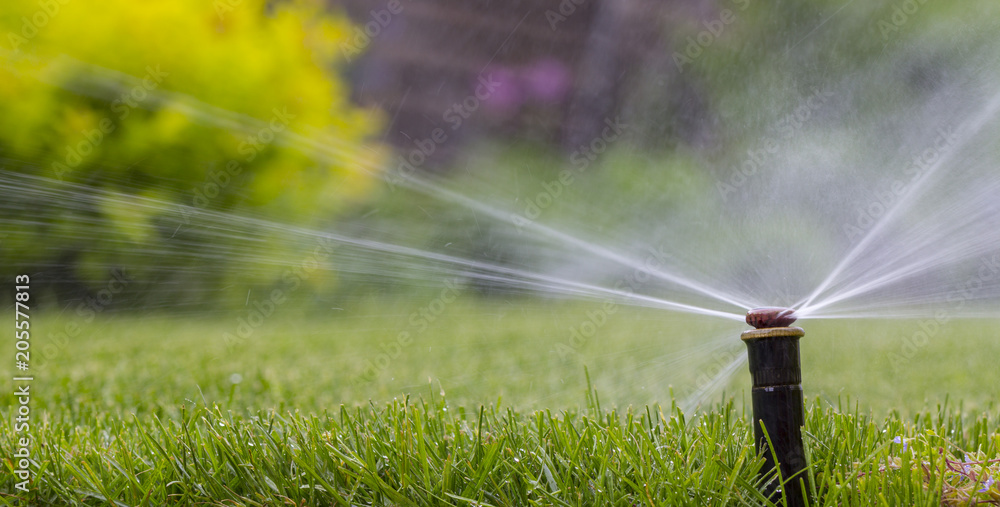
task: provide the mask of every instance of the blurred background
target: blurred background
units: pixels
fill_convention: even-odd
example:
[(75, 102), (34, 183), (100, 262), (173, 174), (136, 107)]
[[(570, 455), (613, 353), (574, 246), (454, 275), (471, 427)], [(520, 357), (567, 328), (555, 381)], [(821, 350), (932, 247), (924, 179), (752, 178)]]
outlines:
[[(520, 301), (576, 299), (675, 309), (663, 300), (739, 317), (751, 305), (800, 303), (894, 204), (895, 180), (914, 181), (956, 144), (966, 151), (947, 167), (953, 182), (887, 234), (912, 238), (912, 226), (945, 212), (995, 217), (997, 204), (984, 197), (959, 208), (944, 206), (994, 169), (996, 142), (965, 148), (966, 124), (995, 94), (998, 5), (994, 2), (854, 1), (762, 2), (754, 0), (336, 1), (186, 0), (163, 2), (15, 0), (0, 8), (0, 277), (31, 273), (36, 303), (67, 317), (122, 313), (142, 317), (206, 316), (230, 326), (217, 341), (242, 341), (255, 307), (337, 320), (363, 307), (403, 308), (368, 312), (366, 329), (384, 339), (434, 322), (452, 290), (476, 310), (449, 316), (449, 330)], [(864, 294), (891, 307), (945, 297), (935, 280), (950, 280), (978, 268), (978, 257), (963, 260)], [(712, 371), (687, 373), (685, 383), (698, 392), (734, 368), (730, 350)], [(584, 321), (542, 318), (573, 351), (572, 332)], [(888, 242), (872, 259), (903, 258), (907, 242)], [(359, 359), (351, 374), (362, 375), (371, 364)], [(996, 224), (981, 219), (973, 237)], [(946, 237), (923, 236), (917, 247)], [(867, 306), (855, 298), (844, 312)]]
[[(81, 2), (9, 2), (0, 13), (5, 38), (0, 95), (0, 156), (5, 170), (30, 179), (30, 191), (9, 180), (3, 192), (0, 267), (5, 278), (29, 269), (46, 282), (45, 303), (59, 306), (95, 293), (120, 269), (135, 282), (109, 306), (178, 310), (243, 304), (248, 289), (280, 283), (283, 256), (299, 256), (300, 244), (280, 237), (282, 231), (248, 230), (231, 234), (190, 224), (215, 211), (316, 229), (350, 230), (353, 235), (449, 252), (464, 257), (537, 268), (543, 256), (524, 233), (507, 239), (511, 224), (486, 217), (477, 224), (467, 208), (412, 192), (395, 181), (413, 174), (477, 199), (482, 193), (508, 215), (582, 228), (630, 250), (645, 226), (658, 228), (680, 209), (710, 201), (740, 211), (754, 195), (730, 180), (748, 152), (761, 151), (760, 174), (788, 162), (789, 144), (836, 142), (839, 130), (863, 121), (874, 136), (899, 137), (890, 125), (853, 117), (918, 106), (966, 68), (992, 34), (996, 11), (990, 3), (962, 7), (921, 2), (884, 3), (707, 1), (410, 2), (265, 2), (249, 0), (119, 3), (100, 10)], [(310, 295), (328, 298), (352, 281), (322, 269), (308, 282)], [(800, 156), (796, 179), (802, 186), (832, 179), (816, 161)], [(564, 195), (549, 205), (544, 186), (568, 168), (575, 174)], [(798, 230), (824, 223), (828, 209), (801, 206), (806, 211)], [(731, 263), (753, 262), (741, 253), (732, 257), (727, 283), (754, 276)], [(693, 229), (739, 227), (721, 222), (688, 225)], [(362, 284), (368, 290), (378, 283), (365, 272)], [(906, 121), (922, 121), (908, 108)], [(855, 167), (830, 167), (841, 174)], [(712, 218), (727, 218), (722, 207)]]

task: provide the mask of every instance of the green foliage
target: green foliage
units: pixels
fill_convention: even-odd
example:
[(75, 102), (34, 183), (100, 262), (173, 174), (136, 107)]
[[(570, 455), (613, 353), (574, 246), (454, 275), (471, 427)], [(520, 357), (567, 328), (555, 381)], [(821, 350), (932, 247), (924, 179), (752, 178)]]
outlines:
[[(335, 48), (351, 34), (346, 17), (323, 10), (320, 2), (204, 1), (110, 2), (98, 7), (82, 2), (20, 0), (6, 3), (0, 18), (0, 55), (5, 63), (0, 70), (0, 144), (8, 169), (44, 178), (44, 185), (74, 197), (55, 200), (42, 189), (14, 196), (22, 212), (10, 221), (30, 223), (29, 228), (13, 226), (0, 254), (5, 271), (15, 266), (42, 266), (66, 255), (76, 259), (75, 272), (83, 278), (103, 280), (109, 266), (127, 265), (135, 278), (163, 287), (173, 287), (212, 289), (238, 278), (243, 287), (273, 282), (281, 272), (273, 266), (230, 262), (225, 256), (184, 263), (184, 253), (206, 248), (225, 249), (226, 241), (215, 231), (198, 230), (201, 215), (217, 210), (313, 225), (330, 219), (369, 191), (372, 178), (362, 169), (378, 156), (363, 141), (377, 129), (378, 118), (349, 104), (347, 87), (335, 72), (341, 55)], [(181, 268), (198, 267), (212, 276), (180, 276)], [(182, 295), (161, 289), (158, 295), (167, 301)]]
[[(817, 89), (851, 92), (855, 115), (883, 115), (924, 101), (927, 89), (933, 89), (934, 75), (952, 72), (964, 65), (990, 64), (998, 11), (996, 2), (980, 0), (963, 5), (922, 0), (902, 0), (856, 5), (828, 0), (777, 3), (752, 0), (726, 0), (719, 3), (719, 12), (700, 22), (685, 24), (670, 32), (670, 55), (675, 68), (685, 76), (696, 76), (716, 114), (724, 120), (722, 136), (737, 135), (730, 141), (740, 142), (740, 132), (765, 129), (795, 108), (799, 100)], [(856, 86), (855, 81), (864, 82), (864, 90)], [(928, 76), (930, 82), (918, 82)]]

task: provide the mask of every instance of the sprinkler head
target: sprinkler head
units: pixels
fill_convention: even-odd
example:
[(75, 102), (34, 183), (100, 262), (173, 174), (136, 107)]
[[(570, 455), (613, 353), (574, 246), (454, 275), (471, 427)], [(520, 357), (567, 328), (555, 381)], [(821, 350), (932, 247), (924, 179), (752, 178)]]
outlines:
[[(792, 309), (768, 307), (749, 310), (745, 321), (757, 329), (744, 331), (740, 337), (747, 346), (748, 362), (752, 383), (752, 407), (755, 448), (758, 455), (765, 459), (759, 475), (766, 480), (762, 491), (772, 502), (790, 507), (805, 507), (808, 503), (807, 496), (803, 494), (803, 485), (807, 491), (809, 478), (805, 474), (806, 461), (802, 438), (802, 427), (804, 423), (804, 401), (801, 383), (799, 340), (805, 334), (801, 328), (789, 326), (797, 319)], [(778, 471), (781, 481), (774, 477)]]
[(745, 319), (747, 323), (757, 329), (788, 327), (797, 320), (794, 310), (790, 308), (774, 307), (763, 307), (754, 309), (748, 311)]

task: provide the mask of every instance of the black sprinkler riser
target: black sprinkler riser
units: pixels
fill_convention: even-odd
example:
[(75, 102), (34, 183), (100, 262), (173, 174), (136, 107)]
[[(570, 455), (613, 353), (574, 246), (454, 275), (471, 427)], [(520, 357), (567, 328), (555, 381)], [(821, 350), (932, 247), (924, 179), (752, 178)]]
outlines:
[[(760, 472), (762, 476), (773, 475), (775, 468), (779, 469), (783, 480), (794, 479), (787, 483), (783, 496), (777, 478), (766, 484), (763, 492), (773, 501), (780, 504), (783, 497), (787, 497), (787, 507), (805, 507), (806, 501), (799, 478), (808, 481), (804, 473), (806, 462), (802, 439), (802, 427), (804, 423), (804, 400), (801, 383), (799, 340), (805, 333), (800, 327), (776, 327), (757, 329), (744, 332), (741, 336), (747, 347), (749, 367), (752, 379), (752, 403), (755, 450), (764, 457), (765, 462)], [(771, 445), (766, 441), (769, 436)], [(766, 437), (763, 427), (767, 429)]]
[[(782, 479), (786, 480), (790, 477), (796, 478), (786, 484), (788, 503), (788, 507), (797, 507), (806, 505), (798, 478), (807, 479), (802, 472), (806, 465), (801, 433), (804, 422), (804, 406), (801, 386), (793, 385), (754, 388), (752, 392), (752, 401), (754, 417), (754, 437), (757, 451), (762, 452), (766, 462), (762, 468), (762, 475), (775, 469), (775, 462), (761, 425), (766, 429), (778, 461)], [(764, 492), (776, 502), (782, 497), (777, 489), (778, 484), (776, 479), (766, 487)]]
[(801, 375), (799, 349), (799, 336), (775, 336), (775, 337), (747, 340), (748, 359), (752, 380), (754, 387), (776, 386), (794, 384), (801, 384)]

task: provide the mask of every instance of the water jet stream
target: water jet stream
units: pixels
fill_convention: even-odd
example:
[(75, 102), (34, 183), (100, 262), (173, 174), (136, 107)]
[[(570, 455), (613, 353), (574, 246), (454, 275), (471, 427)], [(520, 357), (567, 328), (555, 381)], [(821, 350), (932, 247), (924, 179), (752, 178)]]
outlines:
[(725, 366), (706, 383), (693, 393), (688, 396), (681, 404), (681, 408), (684, 413), (692, 413), (707, 400), (708, 396), (710, 395), (729, 380), (742, 366), (747, 360), (747, 355), (744, 353), (738, 355)]
[[(210, 219), (210, 223), (200, 225), (222, 236), (228, 235), (234, 239), (247, 240), (246, 236), (230, 225), (218, 226), (238, 222), (256, 231), (270, 231), (280, 234), (294, 234), (301, 237), (333, 241), (342, 245), (350, 245), (365, 251), (422, 259), (452, 266), (460, 266), (465, 269), (448, 271), (452, 274), (527, 288), (539, 292), (578, 296), (611, 298), (615, 301), (725, 318), (731, 320), (741, 320), (741, 315), (681, 303), (630, 292), (567, 280), (551, 276), (393, 244), (304, 228), (258, 218), (237, 216), (220, 212), (185, 207), (190, 216)], [(117, 193), (108, 190), (65, 184), (70, 190), (60, 190), (42, 183), (45, 178), (0, 172), (0, 188), (15, 188), (22, 192), (36, 190), (56, 202), (91, 202), (99, 196), (104, 201), (130, 205), (140, 209), (159, 212), (176, 210), (176, 204), (151, 198)], [(242, 253), (237, 256), (223, 250), (220, 254), (228, 257), (280, 266), (295, 266), (295, 261), (276, 260), (266, 256)], [(199, 252), (180, 252), (175, 255), (190, 255), (203, 259), (206, 255), (199, 242)], [(387, 273), (382, 269), (371, 269), (364, 273), (383, 276)], [(249, 241), (264, 241), (250, 237)], [(434, 272), (439, 274), (443, 270), (439, 268)]]
[[(867, 261), (875, 266), (862, 276), (855, 277), (855, 282), (848, 284), (802, 311), (807, 316), (836, 303), (874, 292), (892, 285), (905, 282), (944, 266), (962, 267), (960, 263), (979, 260), (973, 267), (980, 270), (984, 267), (990, 271), (994, 269), (986, 255), (1000, 253), (1000, 238), (995, 235), (996, 200), (1000, 190), (1000, 182), (993, 182), (974, 192), (967, 193), (961, 206), (953, 206), (945, 213), (935, 213), (940, 223), (935, 229), (924, 221), (914, 230), (901, 231), (901, 236), (906, 238), (910, 252), (906, 255), (886, 252), (880, 257), (868, 258)], [(944, 293), (920, 296), (919, 288), (911, 288), (909, 298), (896, 303), (928, 302), (940, 302), (948, 295)], [(980, 291), (996, 288), (996, 283), (990, 284), (990, 280), (977, 273), (975, 279)]]
[(892, 206), (873, 228), (869, 230), (862, 238), (834, 268), (831, 272), (817, 287), (813, 292), (800, 303), (793, 306), (799, 307), (803, 314), (808, 314), (814, 300), (826, 290), (846, 268), (853, 261), (864, 252), (867, 247), (881, 234), (884, 229), (898, 217), (900, 213), (912, 205), (917, 198), (940, 169), (948, 163), (987, 125), (995, 118), (1000, 110), (1000, 93), (996, 93), (980, 111), (978, 115), (969, 121), (955, 136), (960, 139), (957, 145), (944, 152), (933, 165), (929, 168), (915, 181), (911, 185), (903, 197), (896, 202)]
[[(651, 270), (640, 262), (603, 247), (593, 244), (534, 221), (528, 221), (525, 226), (533, 229), (599, 256), (630, 268), (647, 271), (657, 278), (685, 287), (706, 296), (737, 307), (743, 310), (749, 310), (753, 305), (721, 294), (717, 291), (696, 282), (688, 280), (661, 270)], [(505, 214), (493, 208), (462, 195), (429, 184), (409, 175), (406, 180), (426, 190), (425, 195), (438, 195), (450, 201), (482, 212), (500, 221), (506, 220)]]
[[(49, 72), (39, 71), (38, 78), (50, 84), (93, 96), (106, 99), (121, 91), (121, 83), (138, 82), (137, 78), (68, 57), (62, 56), (50, 63)], [(659, 269), (650, 269), (641, 262), (607, 248), (589, 242), (534, 221), (528, 221), (527, 228), (626, 267), (644, 270), (661, 280), (672, 283), (746, 311), (752, 307), (750, 303), (727, 296), (702, 284)], [(165, 104), (185, 114), (222, 128), (252, 133), (267, 126), (266, 122), (207, 104), (180, 93), (153, 89), (149, 94), (157, 104)], [(324, 137), (322, 142), (286, 129), (274, 137), (281, 144), (290, 146), (319, 161), (339, 163), (377, 177), (382, 176), (383, 171), (360, 164), (355, 159), (357, 153), (353, 150), (339, 149), (328, 144), (336, 141)], [(406, 183), (406, 187), (425, 195), (464, 206), (481, 212), (500, 222), (507, 222), (509, 214), (410, 174), (399, 174), (397, 180)], [(74, 79), (85, 78), (83, 83), (53, 75), (53, 69), (71, 75)], [(8, 53), (5, 58), (12, 59), (12, 55)]]

